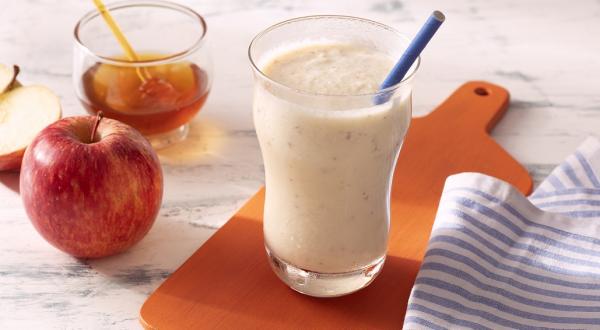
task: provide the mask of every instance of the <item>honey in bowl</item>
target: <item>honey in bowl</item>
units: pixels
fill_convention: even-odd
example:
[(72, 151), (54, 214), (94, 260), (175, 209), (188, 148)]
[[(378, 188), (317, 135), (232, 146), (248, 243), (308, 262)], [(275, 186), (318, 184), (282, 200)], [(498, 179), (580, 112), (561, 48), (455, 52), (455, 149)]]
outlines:
[[(187, 61), (164, 64), (140, 68), (121, 66), (103, 63), (98, 63), (90, 67), (82, 76), (82, 81), (84, 97), (83, 102), (88, 111), (92, 113), (103, 111), (105, 116), (124, 122), (136, 128), (144, 135), (158, 134), (173, 130), (189, 122), (197, 113), (205, 103), (209, 90), (209, 80), (207, 72), (203, 70), (195, 64)], [(138, 54), (140, 61), (148, 61), (163, 57), (155, 54)]]

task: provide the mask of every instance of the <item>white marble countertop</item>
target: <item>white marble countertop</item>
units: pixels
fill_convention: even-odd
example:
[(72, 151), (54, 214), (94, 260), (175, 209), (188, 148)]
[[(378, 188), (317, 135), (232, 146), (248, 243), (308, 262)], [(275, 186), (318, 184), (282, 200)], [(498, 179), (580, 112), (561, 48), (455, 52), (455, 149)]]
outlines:
[[(600, 35), (600, 1), (505, 0), (501, 1), (469, 0), (446, 1), (354, 0), (349, 1), (190, 0), (182, 1), (206, 17), (209, 28), (208, 38), (214, 56), (216, 79), (208, 102), (193, 124), (191, 137), (187, 142), (160, 152), (165, 175), (165, 195), (160, 215), (147, 237), (126, 253), (101, 260), (81, 261), (59, 252), (43, 240), (28, 221), (18, 194), (18, 174), (0, 173), (0, 329), (74, 329), (139, 328), (138, 311), (147, 296), (226, 221), (263, 182), (263, 167), (251, 120), (251, 95), (252, 79), (246, 52), (250, 40), (260, 30), (283, 19), (310, 14), (346, 14), (379, 20), (412, 36), (433, 8), (445, 11), (447, 21), (423, 56), (423, 63), (415, 83), (414, 106), (416, 115), (427, 113), (463, 82), (469, 80), (487, 80), (506, 87), (513, 95), (510, 110), (493, 133), (498, 142), (527, 167), (537, 182), (589, 135), (600, 134)], [(0, 62), (21, 65), (21, 82), (40, 83), (52, 88), (61, 98), (65, 115), (85, 114), (74, 94), (71, 81), (71, 53), (72, 31), (77, 19), (93, 7), (91, 1), (3, 0), (0, 12)]]

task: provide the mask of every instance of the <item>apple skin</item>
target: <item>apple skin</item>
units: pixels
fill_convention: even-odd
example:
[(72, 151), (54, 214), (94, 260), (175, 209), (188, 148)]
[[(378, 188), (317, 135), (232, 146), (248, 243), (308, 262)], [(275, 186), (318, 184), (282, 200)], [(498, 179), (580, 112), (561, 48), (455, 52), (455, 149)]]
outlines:
[(21, 149), (13, 152), (9, 154), (0, 156), (0, 171), (18, 171), (21, 165), (22, 159), (25, 149)]
[(152, 226), (160, 208), (163, 192), (163, 177), (160, 163), (151, 145), (137, 130), (119, 121), (103, 118), (98, 125), (93, 144), (89, 142), (96, 116), (82, 116), (64, 118), (45, 128), (37, 135), (25, 151), (20, 173), (20, 192), (25, 209), (35, 228), (47, 241), (62, 251), (79, 258), (98, 258), (119, 253), (127, 249), (142, 239)]

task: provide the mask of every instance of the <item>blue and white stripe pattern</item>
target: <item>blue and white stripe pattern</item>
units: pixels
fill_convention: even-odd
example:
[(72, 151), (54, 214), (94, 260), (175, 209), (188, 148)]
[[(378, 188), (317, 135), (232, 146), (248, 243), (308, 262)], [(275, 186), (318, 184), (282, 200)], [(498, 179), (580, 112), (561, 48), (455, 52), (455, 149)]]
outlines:
[(508, 184), (492, 177), (475, 173), (464, 173), (452, 176), (447, 179), (426, 254), (411, 294), (404, 325), (404, 329), (600, 329), (600, 141), (590, 138), (546, 179), (529, 199)]

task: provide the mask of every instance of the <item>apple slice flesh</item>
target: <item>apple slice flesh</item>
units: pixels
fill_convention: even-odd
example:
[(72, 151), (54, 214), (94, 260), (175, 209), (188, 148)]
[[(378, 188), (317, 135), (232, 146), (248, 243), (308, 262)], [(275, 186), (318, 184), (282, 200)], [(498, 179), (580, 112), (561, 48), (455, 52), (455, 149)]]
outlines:
[(19, 87), (9, 92), (0, 95), (0, 171), (5, 170), (15, 170), (20, 168), (22, 157), (26, 147), (41, 130), (50, 124), (61, 118), (61, 111), (60, 102), (57, 96), (48, 89), (42, 86), (28, 86), (24, 87)]
[(17, 84), (16, 78), (19, 72), (19, 67), (15, 65), (11, 66), (7, 66), (0, 63), (0, 94), (8, 91), (12, 88)]

